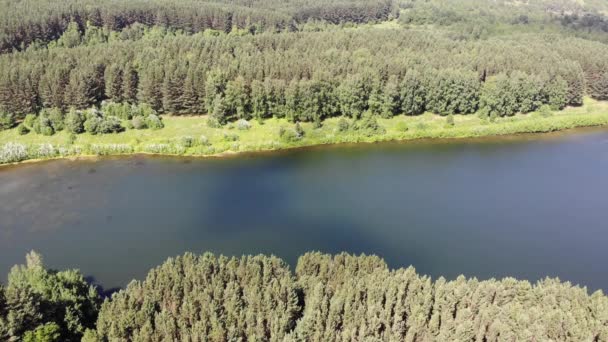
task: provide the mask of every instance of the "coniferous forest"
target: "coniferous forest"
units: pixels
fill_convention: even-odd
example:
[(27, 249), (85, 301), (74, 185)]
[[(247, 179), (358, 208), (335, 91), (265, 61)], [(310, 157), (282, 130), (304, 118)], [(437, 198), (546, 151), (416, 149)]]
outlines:
[(309, 252), (300, 258), (294, 273), (280, 258), (264, 256), (223, 257), (206, 254), (200, 256), (189, 254), (167, 260), (164, 264), (151, 270), (145, 280), (131, 282), (127, 287), (103, 301), (95, 288), (89, 286), (78, 271), (52, 271), (45, 269), (40, 255), (33, 252), (27, 255), (27, 264), (13, 267), (6, 287), (0, 287), (0, 339), (11, 341), (136, 341), (534, 341), (606, 341), (608, 337), (608, 298), (599, 291), (590, 296), (585, 289), (551, 279), (542, 280), (535, 284), (510, 278), (480, 281), (463, 277), (453, 280), (439, 279), (432, 281), (429, 277), (418, 275), (413, 268), (391, 270), (382, 259), (374, 256), (340, 254), (335, 256)]

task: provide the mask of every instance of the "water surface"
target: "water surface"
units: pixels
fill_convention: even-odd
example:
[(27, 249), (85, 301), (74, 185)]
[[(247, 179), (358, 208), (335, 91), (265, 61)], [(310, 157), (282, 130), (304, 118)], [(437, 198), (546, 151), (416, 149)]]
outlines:
[(413, 265), (420, 273), (453, 278), (460, 274), (482, 278), (513, 276), (533, 280), (551, 276), (596, 289), (608, 290), (608, 273), (604, 262), (608, 259), (608, 131), (590, 131), (563, 136), (465, 141), (402, 143), (330, 147), (220, 159), (148, 158), (142, 156), (73, 162), (64, 160), (0, 168), (0, 275), (3, 282), (12, 264), (23, 262), (25, 252), (34, 248), (43, 254), (48, 266), (56, 268), (78, 268), (106, 287), (125, 286), (131, 278), (143, 279), (149, 268), (185, 251), (200, 252), (209, 251), (230, 255), (274, 253), (294, 265), (298, 255), (310, 250), (378, 254), (393, 267)]

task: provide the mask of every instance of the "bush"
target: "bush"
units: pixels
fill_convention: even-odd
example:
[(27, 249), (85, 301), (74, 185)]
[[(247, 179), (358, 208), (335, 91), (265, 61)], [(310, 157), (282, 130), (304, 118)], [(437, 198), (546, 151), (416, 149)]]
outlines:
[(446, 127), (454, 127), (455, 125), (455, 123), (454, 118), (452, 114), (449, 114), (446, 118)]
[(341, 117), (338, 122), (338, 132), (345, 132), (349, 130), (350, 126), (348, 120), (343, 117)]
[(28, 154), (26, 146), (22, 144), (9, 142), (4, 145), (0, 150), (0, 163), (10, 163), (22, 161), (28, 158)]
[(217, 119), (213, 117), (209, 117), (207, 121), (207, 126), (210, 128), (219, 128), (222, 126), (218, 119)]
[(236, 125), (237, 129), (242, 130), (248, 130), (251, 128), (251, 124), (246, 120), (245, 119), (241, 119), (237, 121)]
[(41, 134), (47, 136), (52, 136), (55, 132), (50, 119), (45, 116), (41, 116), (34, 122), (33, 127), (33, 129), (37, 134)]
[(299, 137), (302, 138), (305, 134), (305, 132), (301, 126), (300, 123), (296, 123), (294, 127), (294, 130)]
[(97, 133), (103, 134), (118, 133), (124, 131), (124, 128), (122, 127), (120, 119), (116, 117), (112, 116), (109, 116), (102, 119), (98, 127), (97, 128)]
[(149, 144), (144, 146), (144, 151), (149, 153), (160, 154), (165, 154), (180, 155), (185, 153), (185, 147), (181, 145), (177, 144)]
[(95, 144), (90, 146), (90, 152), (97, 155), (106, 155), (127, 154), (132, 153), (133, 149), (130, 145), (126, 144)]
[(363, 134), (369, 136), (377, 135), (385, 133), (385, 129), (379, 125), (375, 117), (370, 114), (366, 115), (354, 125), (354, 129)]
[(239, 135), (235, 133), (224, 133), (223, 139), (227, 142), (234, 142), (239, 140)]
[(19, 135), (25, 135), (29, 133), (31, 131), (22, 123), (17, 127), (17, 131)]
[(144, 117), (140, 116), (136, 116), (130, 121), (133, 127), (134, 128), (138, 130), (144, 129), (147, 128), (146, 123)]
[(56, 156), (56, 151), (52, 144), (40, 144), (34, 153), (36, 158), (50, 158)]
[(34, 114), (27, 114), (23, 122), (24, 125), (31, 130), (33, 127), (37, 119), (37, 116)]
[(155, 130), (160, 129), (164, 127), (164, 125), (159, 116), (158, 116), (154, 114), (150, 114), (152, 115), (148, 115), (145, 119), (146, 126), (151, 129)]
[(83, 114), (73, 109), (71, 109), (67, 114), (65, 118), (65, 128), (69, 133), (78, 134), (85, 132), (84, 122), (85, 119)]
[(101, 107), (101, 111), (103, 112), (104, 116), (114, 116), (119, 118), (123, 120), (128, 120), (132, 119), (133, 115), (133, 108), (130, 104), (126, 103), (122, 103), (104, 102)]
[(194, 146), (194, 138), (190, 136), (183, 136), (185, 137), (181, 137), (180, 140), (181, 145), (187, 148)]
[(47, 113), (49, 119), (53, 128), (54, 132), (58, 132), (63, 130), (65, 126), (64, 123), (64, 116), (60, 109), (56, 108), (51, 108)]
[(77, 139), (77, 137), (75, 133), (70, 133), (68, 136), (67, 140), (67, 144), (70, 145), (74, 144)]
[(550, 105), (544, 105), (539, 108), (538, 113), (540, 116), (544, 118), (552, 116), (553, 114), (552, 110)]
[(129, 130), (133, 130), (134, 129), (134, 125), (133, 125), (132, 121), (127, 121), (125, 125), (125, 128)]
[(15, 119), (13, 114), (8, 113), (4, 112), (0, 112), (0, 130), (4, 130), (9, 129), (13, 127), (15, 123)]
[(207, 146), (211, 145), (211, 144), (207, 136), (203, 135), (201, 135), (199, 139), (199, 142), (201, 146)]
[(102, 121), (103, 120), (99, 117), (95, 116), (91, 116), (84, 122), (84, 126), (85, 131), (93, 135), (97, 134), (99, 130), (99, 127)]

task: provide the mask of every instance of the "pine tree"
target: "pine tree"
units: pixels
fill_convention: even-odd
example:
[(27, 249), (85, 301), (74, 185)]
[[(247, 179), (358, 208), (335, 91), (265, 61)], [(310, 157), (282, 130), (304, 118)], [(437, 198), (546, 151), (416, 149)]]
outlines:
[(117, 64), (112, 64), (106, 67), (104, 76), (105, 84), (105, 97), (116, 103), (122, 102), (123, 98), (123, 77), (121, 67)]

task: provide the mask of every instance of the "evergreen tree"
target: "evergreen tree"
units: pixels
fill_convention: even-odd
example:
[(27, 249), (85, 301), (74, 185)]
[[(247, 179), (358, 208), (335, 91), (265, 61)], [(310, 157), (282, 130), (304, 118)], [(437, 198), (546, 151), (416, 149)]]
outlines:
[(106, 67), (104, 76), (105, 84), (105, 97), (109, 99), (114, 102), (118, 103), (122, 102), (123, 98), (123, 76), (121, 68), (118, 64), (112, 64)]

